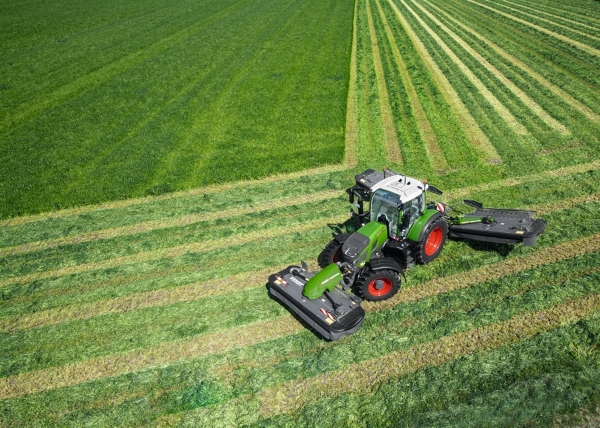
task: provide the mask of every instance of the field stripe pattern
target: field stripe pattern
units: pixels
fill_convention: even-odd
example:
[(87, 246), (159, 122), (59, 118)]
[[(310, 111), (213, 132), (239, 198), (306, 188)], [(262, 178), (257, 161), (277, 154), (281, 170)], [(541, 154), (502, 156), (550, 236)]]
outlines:
[[(600, 374), (600, 100), (594, 71), (598, 69), (594, 30), (600, 21), (592, 17), (598, 5), (572, 0), (572, 6), (526, 1), (351, 0), (327, 3), (329, 14), (342, 9), (347, 15), (339, 32), (320, 33), (329, 23), (317, 19), (311, 34), (344, 35), (348, 71), (312, 75), (326, 87), (337, 87), (342, 80), (347, 90), (341, 98), (344, 128), (316, 135), (347, 142), (338, 163), (220, 184), (0, 220), (0, 426), (384, 426), (547, 425), (598, 404)], [(349, 218), (346, 190), (359, 172), (385, 165), (444, 189), (443, 201), (458, 214), (473, 210), (462, 203), (466, 197), (488, 206), (534, 210), (549, 223), (533, 248), (448, 239), (441, 256), (408, 271), (398, 294), (382, 302), (363, 302), (366, 320), (356, 333), (337, 342), (325, 342), (266, 293), (267, 276), (302, 259), (315, 271), (317, 255), (336, 233), (356, 231), (358, 224)], [(267, 1), (264, 33), (258, 30), (250, 48), (253, 54), (205, 87), (190, 74), (179, 82), (180, 95), (200, 97), (191, 104), (167, 104), (163, 113), (205, 101), (226, 104), (234, 87), (253, 81), (252, 69), (296, 21), (310, 23), (312, 3)], [(233, 11), (257, 11), (257, 1), (209, 2), (215, 15), (206, 15), (225, 26)], [(310, 79), (270, 96), (279, 124), (285, 123), (287, 99), (312, 82)], [(168, 54), (207, 22), (199, 21), (155, 44)], [(174, 170), (193, 146), (193, 136), (185, 135), (178, 142), (182, 151), (162, 160)], [(48, 106), (15, 111), (21, 124)], [(68, 99), (89, 86), (62, 86)], [(273, 85), (286, 77), (276, 71), (266, 76)], [(304, 58), (327, 56), (324, 44)], [(97, 72), (117, 72), (118, 60)], [(202, 128), (202, 117), (184, 119)], [(155, 176), (158, 186), (168, 174)]]

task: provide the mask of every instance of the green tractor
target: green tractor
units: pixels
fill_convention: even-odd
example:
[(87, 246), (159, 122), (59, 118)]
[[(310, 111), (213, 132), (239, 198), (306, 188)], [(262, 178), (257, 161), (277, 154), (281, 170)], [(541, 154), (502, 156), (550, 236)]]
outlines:
[[(318, 260), (321, 271), (311, 273), (303, 262), (301, 266), (291, 266), (269, 277), (269, 294), (298, 316), (327, 340), (335, 340), (356, 332), (363, 322), (365, 313), (360, 305), (362, 299), (374, 301), (389, 299), (399, 291), (401, 278), (405, 279), (405, 272), (417, 264), (428, 264), (440, 254), (448, 237), (496, 243), (534, 245), (538, 236), (545, 230), (545, 220), (532, 218), (534, 211), (484, 208), (481, 203), (465, 199), (465, 204), (476, 209), (470, 214), (451, 216), (449, 207), (441, 202), (427, 201), (426, 192), (442, 196), (442, 192), (429, 184), (384, 168), (381, 172), (370, 169), (356, 176), (356, 184), (347, 190), (350, 201), (358, 210), (351, 209), (351, 217), (357, 217), (362, 227), (352, 234), (344, 233), (335, 236), (320, 254)], [(369, 202), (369, 209), (365, 211), (364, 202)]]

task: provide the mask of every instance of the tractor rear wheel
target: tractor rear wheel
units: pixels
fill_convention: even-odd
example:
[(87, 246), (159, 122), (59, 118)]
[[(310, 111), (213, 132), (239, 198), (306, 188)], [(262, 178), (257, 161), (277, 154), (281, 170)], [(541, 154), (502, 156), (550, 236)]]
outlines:
[(335, 239), (332, 239), (327, 245), (322, 252), (318, 255), (318, 263), (321, 268), (325, 268), (331, 264), (339, 261), (342, 254), (342, 244)]
[(370, 271), (358, 281), (358, 290), (363, 298), (366, 300), (376, 301), (388, 299), (398, 292), (400, 285), (400, 280), (397, 272), (386, 269), (387, 270)]
[(439, 255), (442, 250), (446, 240), (448, 232), (448, 226), (446, 221), (443, 217), (439, 217), (428, 225), (423, 236), (423, 239), (417, 245), (417, 259), (419, 263), (426, 264), (434, 260)]

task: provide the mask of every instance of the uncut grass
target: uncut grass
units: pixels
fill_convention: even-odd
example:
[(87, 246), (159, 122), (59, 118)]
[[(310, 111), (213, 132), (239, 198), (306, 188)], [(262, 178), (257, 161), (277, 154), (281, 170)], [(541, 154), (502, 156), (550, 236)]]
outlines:
[(541, 41), (538, 34), (534, 35), (526, 33), (508, 23), (499, 20), (492, 16), (487, 15), (467, 4), (450, 1), (446, 1), (435, 4), (450, 11), (454, 16), (460, 16), (463, 22), (468, 22), (470, 26), (487, 37), (531, 67), (536, 70), (543, 71), (543, 75), (556, 85), (566, 90), (598, 114), (600, 105), (600, 100), (597, 90), (597, 67), (573, 57), (569, 51), (561, 51)]
[[(286, 75), (284, 81), (291, 85), (295, 81), (288, 76), (294, 73), (301, 76), (304, 83), (311, 83), (312, 91), (304, 91), (302, 96), (307, 96), (315, 101), (309, 115), (305, 116), (305, 110), (299, 111), (296, 106), (301, 104), (306, 109), (306, 103), (296, 103), (286, 122), (273, 121), (279, 135), (282, 128), (286, 133), (278, 136), (285, 140), (289, 134), (296, 135), (297, 120), (310, 120), (305, 125), (315, 129), (316, 136), (313, 144), (310, 136), (302, 135), (302, 144), (297, 144), (288, 150), (295, 160), (284, 164), (278, 168), (282, 173), (284, 168), (301, 169), (307, 167), (302, 163), (322, 162), (326, 157), (335, 158), (338, 151), (343, 155), (343, 121), (346, 112), (336, 104), (331, 108), (324, 100), (335, 103), (339, 97), (329, 96), (332, 90), (341, 96), (345, 94), (343, 77), (347, 72), (346, 63), (331, 62), (331, 58), (327, 59), (331, 74), (343, 76), (338, 81), (322, 76), (324, 69), (315, 63), (323, 60), (324, 52), (312, 52), (321, 55), (306, 73), (302, 72), (297, 63), (275, 64), (273, 57), (265, 56), (263, 47), (275, 38), (282, 36), (282, 31), (293, 32), (313, 15), (329, 11), (326, 7), (316, 8), (297, 4), (291, 9), (285, 10), (291, 3), (276, 2), (277, 8), (271, 9), (262, 4), (252, 3), (231, 15), (231, 22), (239, 22), (236, 31), (241, 32), (247, 30), (256, 33), (263, 33), (263, 37), (249, 37), (241, 41), (231, 34), (232, 26), (224, 26), (224, 37), (207, 38), (199, 34), (189, 38), (187, 42), (176, 46), (156, 56), (158, 66), (154, 64), (161, 73), (152, 73), (149, 81), (144, 67), (136, 67), (52, 112), (47, 119), (52, 122), (54, 131), (59, 130), (64, 134), (62, 150), (73, 150), (70, 157), (72, 169), (65, 176), (67, 182), (77, 181), (78, 185), (69, 185), (65, 188), (63, 179), (58, 179), (41, 171), (31, 171), (30, 177), (38, 183), (46, 183), (45, 206), (49, 209), (54, 201), (62, 206), (73, 205), (77, 199), (86, 203), (97, 202), (96, 198), (100, 199), (142, 195), (154, 185), (163, 185), (175, 189), (182, 182), (152, 183), (153, 178), (163, 167), (157, 159), (165, 159), (165, 154), (178, 145), (179, 141), (186, 141), (186, 133), (193, 124), (195, 115), (185, 116), (190, 110), (184, 107), (198, 103), (220, 102), (219, 96), (231, 81), (232, 74), (241, 63), (242, 68), (247, 62), (256, 60), (257, 56), (263, 56), (261, 73), (272, 72), (274, 66)], [(230, 41), (228, 46), (237, 49), (246, 49), (248, 40), (259, 41), (240, 55), (235, 55), (236, 61), (230, 61), (229, 67), (224, 70), (220, 70), (207, 85), (211, 85), (211, 93), (200, 96), (198, 91), (190, 93), (170, 106), (166, 111), (162, 112), (129, 137), (127, 133), (131, 126), (123, 124), (107, 129), (98, 129), (103, 122), (98, 123), (96, 113), (100, 111), (116, 111), (118, 106), (111, 104), (112, 110), (101, 107), (102, 102), (110, 102), (101, 92), (106, 90), (107, 85), (115, 84), (114, 92), (123, 95), (122, 99), (137, 103), (140, 97), (152, 98), (151, 90), (141, 94), (135, 94), (136, 89), (144, 90), (148, 84), (149, 89), (155, 88), (168, 91), (171, 79), (165, 79), (163, 74), (170, 70), (179, 74), (183, 69), (187, 74), (192, 62), (196, 70), (198, 65), (196, 59), (199, 51), (203, 51), (207, 43), (217, 43), (213, 40), (219, 40), (220, 46), (223, 39)], [(22, 138), (36, 139), (36, 154), (45, 170), (57, 171), (65, 168), (64, 162), (56, 158), (56, 151), (54, 145), (52, 153), (44, 150), (44, 138), (49, 138), (52, 134), (43, 138), (38, 135), (49, 122), (36, 122), (36, 128), (23, 132)], [(212, 163), (209, 171), (205, 168), (198, 171), (198, 180), (205, 180), (201, 183), (197, 182), (193, 185), (205, 184), (207, 180), (214, 182), (245, 178), (239, 168), (226, 169), (226, 165), (217, 165)], [(318, 146), (324, 144), (321, 130), (326, 128), (328, 136), (338, 119), (341, 120), (339, 130), (333, 130), (340, 134), (339, 150), (320, 150)], [(255, 125), (258, 131), (278, 112), (277, 106), (269, 102), (258, 103), (261, 111), (252, 110), (253, 114), (258, 114), (260, 121)], [(86, 104), (88, 116), (77, 116), (74, 122), (65, 123), (64, 117), (79, 108), (81, 103)], [(306, 36), (303, 52), (310, 51), (309, 46), (322, 46), (321, 40), (317, 41), (317, 34), (299, 33)], [(75, 150), (73, 140), (85, 136), (88, 146), (102, 144), (102, 150), (87, 150), (79, 144)], [(236, 88), (234, 94), (243, 89), (255, 94), (255, 97), (270, 96), (271, 92), (262, 91), (255, 85), (247, 88)], [(9, 169), (22, 162), (27, 150), (22, 150), (23, 154), (12, 156), (4, 165)], [(333, 29), (342, 28), (346, 15), (338, 13), (333, 15), (340, 21), (330, 19), (328, 24)], [(36, 191), (43, 192), (44, 189), (29, 188), (27, 193), (29, 201), (19, 201), (23, 210), (23, 203), (29, 202), (35, 203)], [(29, 184), (21, 182), (10, 188), (12, 197)], [(336, 62), (347, 49), (344, 44), (335, 42), (334, 47), (341, 51), (336, 53)], [(302, 20), (291, 20), (290, 16), (295, 12), (295, 8), (305, 12)], [(253, 162), (254, 169), (263, 168), (262, 175), (267, 167), (264, 162)], [(268, 150), (254, 151), (254, 156), (273, 155)], [(228, 129), (217, 129), (213, 127), (216, 136), (228, 134)], [(282, 86), (267, 79), (260, 84), (268, 84), (274, 88)], [(294, 44), (289, 49), (292, 55), (298, 48), (298, 41), (294, 40)], [(246, 138), (249, 145), (261, 140), (262, 134), (258, 139)], [(127, 114), (133, 114), (140, 109), (125, 108)], [(210, 148), (205, 144), (203, 148), (208, 152), (217, 147), (214, 143)], [(282, 16), (283, 19), (265, 19), (271, 15)], [(264, 27), (255, 25), (257, 21), (271, 24)], [(94, 116), (94, 123), (86, 126), (90, 116)], [(116, 159), (121, 163), (121, 167), (115, 167)], [(13, 210), (18, 210), (16, 204), (10, 204)], [(236, 113), (234, 106), (227, 113)], [(347, 15), (351, 21), (351, 6)], [(209, 47), (210, 52), (222, 52)], [(64, 203), (70, 196), (73, 200), (69, 203)], [(301, 152), (306, 156), (293, 156)], [(152, 139), (152, 144), (148, 144), (149, 135)], [(269, 175), (274, 169), (269, 165)], [(228, 160), (225, 152), (223, 163)], [(240, 137), (233, 133), (235, 140)], [(334, 142), (327, 138), (329, 145)], [(194, 55), (186, 55), (189, 50)], [(320, 95), (328, 95), (321, 100)], [(126, 163), (122, 162), (123, 158), (128, 159)], [(345, 8), (345, 2), (339, 6)], [(231, 158), (235, 164), (237, 158)], [(126, 172), (119, 168), (127, 168)], [(195, 154), (198, 160), (197, 148)], [(222, 173), (227, 169), (227, 175)], [(340, 116), (335, 120), (334, 115)], [(196, 110), (202, 106), (198, 104)]]
[[(181, 390), (186, 390), (189, 380), (178, 387), (177, 382), (195, 372), (202, 372), (208, 367), (214, 372), (215, 365), (233, 365), (234, 369), (220, 385), (224, 397), (232, 397), (256, 392), (290, 379), (305, 378), (342, 367), (350, 361), (355, 362), (398, 349), (404, 349), (460, 330), (510, 317), (517, 310), (544, 307), (550, 302), (566, 299), (584, 290), (589, 292), (585, 284), (592, 282), (588, 276), (580, 277), (597, 254), (589, 254), (578, 258), (571, 264), (566, 261), (544, 267), (540, 270), (528, 271), (499, 280), (477, 285), (469, 289), (421, 300), (417, 302), (398, 306), (394, 310), (377, 313), (370, 312), (362, 332), (342, 342), (324, 344), (318, 340), (310, 340), (312, 347), (301, 337), (283, 347), (278, 338), (274, 343), (257, 346), (259, 354), (255, 355), (252, 349), (235, 352), (244, 356), (211, 356), (203, 362), (195, 361), (163, 369), (163, 375), (150, 368), (151, 376), (158, 377), (162, 385), (146, 382), (146, 390), (137, 386), (116, 389), (126, 403), (128, 394), (133, 393), (137, 397), (156, 398), (156, 390), (167, 390), (162, 398), (163, 406), (153, 409), (156, 416), (174, 409), (166, 403), (177, 398), (182, 401)], [(115, 383), (115, 378), (92, 382), (87, 388), (82, 385), (59, 391), (44, 393), (38, 396), (60, 396), (63, 403), (71, 403), (80, 395), (100, 400), (108, 395), (100, 393), (98, 397), (92, 391), (101, 391)], [(569, 284), (570, 289), (566, 291), (557, 285), (566, 271), (573, 279)], [(120, 376), (122, 383), (145, 377), (141, 374)], [(254, 364), (258, 357), (263, 362), (269, 355), (275, 364)], [(549, 285), (545, 278), (557, 274), (557, 281)], [(26, 397), (10, 400), (14, 403), (31, 401)], [(135, 411), (131, 407), (136, 400), (129, 400), (129, 412)], [(545, 296), (549, 300), (541, 302), (538, 294)], [(178, 410), (186, 410), (183, 402)], [(212, 378), (217, 385), (222, 380)], [(130, 391), (123, 396), (123, 389)], [(73, 395), (65, 402), (65, 397)]]
[[(2, 10), (3, 57), (5, 61), (5, 78), (14, 83), (19, 82), (18, 86), (10, 85), (2, 100), (5, 109), (18, 110), (33, 100), (39, 101), (41, 94), (49, 95), (62, 86), (67, 85), (82, 74), (107, 66), (132, 51), (140, 50), (173, 32), (197, 23), (194, 13), (201, 13), (203, 20), (209, 20), (217, 13), (237, 2), (232, 1), (222, 2), (211, 1), (200, 4), (188, 1), (180, 8), (168, 8), (165, 1), (151, 1), (143, 10), (136, 3), (111, 2), (101, 7), (95, 4), (75, 5), (57, 4), (50, 6), (41, 2), (31, 2), (18, 8), (3, 3)], [(128, 16), (127, 21), (121, 20), (122, 16)], [(21, 73), (29, 68), (30, 73)]]
[[(345, 211), (342, 196), (324, 203), (309, 203), (299, 206), (289, 206), (284, 208), (194, 224), (187, 226), (161, 229), (144, 233), (113, 238), (105, 240), (66, 245), (35, 252), (3, 257), (0, 263), (3, 273), (2, 278), (38, 271), (49, 270), (121, 257), (202, 242), (215, 241), (226, 241), (229, 237), (235, 245), (235, 236), (251, 232), (255, 233), (282, 226), (313, 222), (328, 215), (341, 214)], [(203, 251), (199, 248), (195, 250)]]
[[(518, 343), (460, 358), (436, 367), (430, 367), (389, 382), (368, 394), (346, 394), (313, 402), (296, 413), (260, 420), (259, 425), (284, 426), (290, 423), (312, 426), (328, 422), (328, 417), (336, 416), (335, 422), (351, 424), (356, 421), (367, 421), (378, 426), (436, 426), (440, 425), (465, 426), (483, 425), (490, 426), (526, 425), (541, 426), (551, 424), (556, 415), (570, 413), (579, 408), (582, 403), (597, 402), (598, 386), (598, 365), (597, 341), (590, 341), (590, 337), (597, 337), (600, 326), (597, 318), (592, 318), (536, 335)], [(573, 345), (577, 346), (582, 352), (574, 351)], [(367, 426), (358, 422), (357, 426)]]

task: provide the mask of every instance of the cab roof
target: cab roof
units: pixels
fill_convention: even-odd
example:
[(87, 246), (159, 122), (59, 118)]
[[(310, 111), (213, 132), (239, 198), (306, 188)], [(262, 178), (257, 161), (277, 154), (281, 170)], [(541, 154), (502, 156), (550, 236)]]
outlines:
[(413, 178), (400, 175), (393, 175), (382, 180), (377, 183), (371, 188), (371, 192), (374, 192), (380, 189), (384, 189), (399, 196), (402, 203), (405, 203), (420, 196), (426, 190), (426, 185), (422, 182)]

